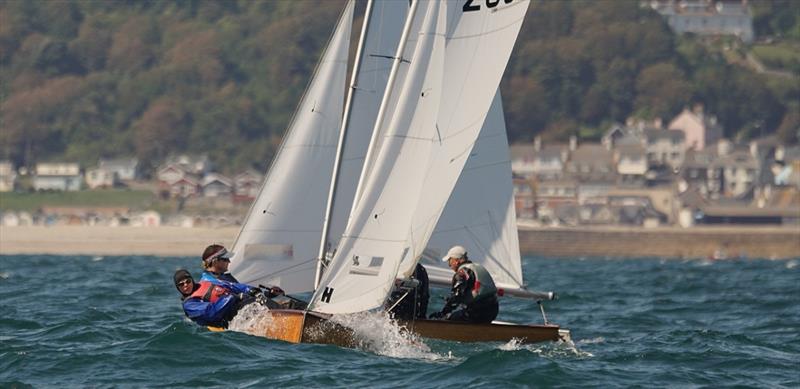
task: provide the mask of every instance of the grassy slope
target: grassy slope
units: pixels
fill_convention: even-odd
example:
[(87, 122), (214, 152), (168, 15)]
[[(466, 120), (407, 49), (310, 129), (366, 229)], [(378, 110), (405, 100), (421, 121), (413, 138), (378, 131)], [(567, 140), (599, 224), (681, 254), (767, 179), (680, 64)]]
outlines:
[(156, 200), (152, 192), (143, 190), (129, 190), (110, 189), (102, 190), (67, 192), (0, 193), (0, 210), (34, 211), (43, 206), (73, 206), (78, 207), (82, 206), (103, 207), (129, 207), (135, 209), (141, 209), (151, 206)]

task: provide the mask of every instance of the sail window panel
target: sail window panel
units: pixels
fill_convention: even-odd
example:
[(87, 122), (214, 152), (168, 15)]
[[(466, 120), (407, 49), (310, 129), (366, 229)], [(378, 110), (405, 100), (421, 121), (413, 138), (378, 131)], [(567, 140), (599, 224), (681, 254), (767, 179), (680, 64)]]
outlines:
[(294, 252), (293, 245), (289, 244), (259, 244), (248, 244), (244, 246), (245, 251), (243, 255), (243, 260), (248, 261), (291, 261), (294, 257)]
[(384, 261), (384, 257), (369, 257), (369, 262), (363, 265), (361, 261), (356, 260), (352, 262), (350, 269), (350, 274), (357, 274), (361, 275), (376, 276), (379, 274)]

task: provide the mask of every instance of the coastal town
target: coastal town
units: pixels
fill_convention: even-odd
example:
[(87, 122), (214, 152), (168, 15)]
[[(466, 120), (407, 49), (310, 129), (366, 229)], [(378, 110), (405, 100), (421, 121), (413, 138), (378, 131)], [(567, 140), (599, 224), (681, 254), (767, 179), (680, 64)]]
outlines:
[[(514, 103), (506, 105), (507, 136), (512, 143), (507, 161), (513, 174), (515, 212), (521, 230), (537, 229), (536, 239), (521, 233), (522, 250), (559, 247), (550, 254), (563, 253), (566, 247), (588, 246), (573, 255), (597, 251), (600, 244), (585, 236), (550, 237), (542, 231), (571, 229), (594, 230), (625, 228), (641, 231), (698, 231), (710, 228), (735, 228), (768, 230), (781, 239), (795, 242), (800, 224), (800, 152), (795, 105), (775, 110), (784, 119), (767, 121), (769, 105), (754, 105), (750, 116), (762, 118), (746, 123), (731, 124), (731, 111), (720, 108), (729, 96), (713, 93), (714, 99), (693, 97), (690, 88), (676, 79), (675, 94), (667, 93), (674, 76), (682, 77), (680, 69), (657, 64), (642, 73), (635, 84), (602, 85), (600, 96), (593, 95), (594, 87), (586, 90), (581, 110), (554, 112), (544, 123), (526, 115), (523, 111), (550, 112), (550, 108), (539, 106), (521, 108)], [(273, 146), (256, 149), (267, 153), (236, 153), (237, 164), (220, 157), (219, 150), (189, 153), (185, 147), (167, 147), (176, 141), (168, 135), (187, 123), (165, 113), (179, 107), (164, 100), (155, 102), (134, 126), (138, 134), (134, 150), (90, 153), (79, 158), (60, 154), (35, 153), (37, 140), (28, 137), (24, 126), (6, 134), (17, 135), (18, 147), (7, 147), (0, 157), (0, 226), (6, 228), (33, 226), (161, 227), (238, 230), (261, 187), (267, 160), (273, 156), (280, 138), (267, 139)], [(786, 46), (779, 34), (766, 34), (748, 1), (642, 1), (639, 8), (654, 11), (672, 33), (684, 40), (669, 43), (685, 58), (706, 58), (705, 50), (719, 56), (720, 64), (764, 76), (790, 86), (798, 78), (792, 60), (774, 54)], [(683, 256), (723, 249), (739, 237), (724, 237), (690, 253), (673, 250), (674, 243), (656, 254)], [(621, 105), (628, 118), (622, 122), (609, 93), (620, 88), (644, 97)], [(606, 252), (613, 254), (631, 249), (615, 236), (617, 248)], [(536, 90), (509, 88), (503, 90), (522, 95)], [(797, 242), (781, 252), (798, 253)], [(553, 15), (565, 12), (553, 4)], [(564, 114), (568, 115), (564, 126), (557, 125)], [(547, 80), (531, 72), (543, 84)], [(750, 245), (737, 251), (753, 251)], [(728, 81), (723, 88), (735, 88)], [(556, 84), (571, 81), (559, 78)]]

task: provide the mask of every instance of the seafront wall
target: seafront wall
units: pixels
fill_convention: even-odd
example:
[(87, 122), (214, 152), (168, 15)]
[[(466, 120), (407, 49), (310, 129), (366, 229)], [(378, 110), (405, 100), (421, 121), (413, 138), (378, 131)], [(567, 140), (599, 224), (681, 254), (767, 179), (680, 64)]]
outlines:
[(667, 227), (663, 228), (625, 228), (621, 227), (543, 228), (520, 226), (520, 248), (523, 253), (547, 256), (598, 256), (621, 257), (644, 257), (651, 256), (681, 258), (707, 258), (713, 255), (724, 256), (730, 258), (766, 258), (771, 259), (800, 257), (800, 227), (697, 227), (689, 229)]
[[(525, 254), (552, 256), (666, 257), (685, 258), (707, 258), (716, 252), (730, 257), (767, 258), (800, 258), (800, 227), (786, 228), (746, 227), (698, 227), (690, 229), (670, 228), (630, 228), (608, 227), (574, 228), (540, 228), (521, 224), (520, 229), (520, 249)], [(21, 227), (0, 227), (0, 254), (113, 255), (198, 256), (209, 243), (221, 243), (230, 247), (238, 231), (238, 227), (215, 228), (60, 226), (25, 226)]]

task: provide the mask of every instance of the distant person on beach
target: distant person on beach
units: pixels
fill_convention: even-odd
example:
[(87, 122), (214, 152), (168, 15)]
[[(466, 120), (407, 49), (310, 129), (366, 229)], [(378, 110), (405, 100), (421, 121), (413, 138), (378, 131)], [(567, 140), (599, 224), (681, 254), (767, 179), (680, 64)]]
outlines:
[(490, 274), (485, 268), (478, 264), (469, 261), (465, 247), (459, 246), (453, 246), (442, 260), (447, 262), (450, 268), (455, 272), (452, 282), (451, 293), (441, 311), (431, 315), (431, 318), (478, 323), (489, 323), (496, 318), (499, 308), (497, 297), (497, 290)]
[(266, 298), (259, 288), (254, 288), (244, 284), (221, 281), (216, 283), (201, 280), (198, 284), (186, 269), (180, 269), (174, 273), (174, 284), (182, 296), (182, 304), (186, 316), (200, 325), (227, 328), (229, 323), (243, 306)]
[(386, 306), (396, 319), (407, 320), (411, 320), (415, 318), (426, 318), (429, 298), (429, 280), (427, 272), (423, 266), (418, 263), (413, 274), (409, 280), (400, 280), (396, 282), (396, 285), (387, 302)]

